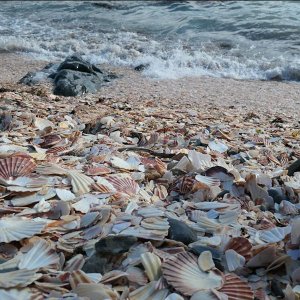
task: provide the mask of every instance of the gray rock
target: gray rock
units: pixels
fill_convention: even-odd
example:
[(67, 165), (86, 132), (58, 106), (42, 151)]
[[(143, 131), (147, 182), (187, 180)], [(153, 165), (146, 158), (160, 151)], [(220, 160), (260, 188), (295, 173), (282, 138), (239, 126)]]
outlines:
[(169, 225), (170, 225), (168, 234), (168, 238), (174, 240), (179, 241), (187, 245), (197, 240), (197, 236), (195, 232), (187, 225), (183, 222), (175, 219), (168, 219)]
[(113, 236), (107, 236), (106, 238), (102, 239), (95, 244), (95, 248), (97, 253), (102, 254), (111, 254), (111, 255), (124, 253), (128, 251), (132, 245), (133, 246), (137, 241), (137, 238), (133, 236), (120, 236), (117, 235)]
[(97, 254), (93, 254), (85, 263), (82, 269), (84, 272), (89, 273), (99, 273), (104, 274), (112, 270), (113, 269), (113, 265), (109, 260), (107, 257), (104, 257), (96, 253)]

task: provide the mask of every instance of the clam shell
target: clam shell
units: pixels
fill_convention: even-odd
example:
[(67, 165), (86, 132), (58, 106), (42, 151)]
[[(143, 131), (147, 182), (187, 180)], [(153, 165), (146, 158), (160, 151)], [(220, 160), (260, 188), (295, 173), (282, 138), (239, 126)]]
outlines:
[(57, 264), (59, 263), (59, 257), (56, 253), (45, 240), (39, 240), (28, 252), (21, 257), (19, 265), (19, 269), (26, 269), (30, 270), (37, 269), (39, 268)]
[(23, 269), (21, 270), (12, 271), (10, 272), (0, 273), (0, 288), (22, 287), (24, 287), (30, 284), (34, 281), (38, 279), (43, 275), (39, 273), (36, 273), (36, 270), (31, 270)]
[(280, 241), (284, 239), (287, 234), (291, 233), (291, 226), (288, 226), (284, 227), (276, 227), (269, 230), (263, 230), (259, 231), (259, 238), (263, 241), (267, 243), (275, 243)]
[(210, 270), (214, 268), (215, 266), (212, 256), (211, 252), (209, 251), (204, 251), (199, 255), (198, 260), (198, 266), (199, 266), (201, 270), (205, 272)]
[(73, 187), (73, 192), (77, 195), (81, 195), (87, 193), (91, 190), (91, 186), (94, 182), (94, 180), (87, 176), (83, 174), (73, 170), (69, 170), (71, 171), (68, 171), (68, 177), (70, 177), (71, 181), (72, 189)]
[(183, 252), (185, 253), (180, 253), (168, 260), (162, 264), (162, 270), (164, 278), (178, 291), (187, 296), (189, 296), (200, 290), (207, 290), (215, 288), (220, 288), (223, 283), (222, 276), (218, 275), (213, 271), (205, 272), (201, 271), (198, 265), (196, 256), (187, 252)]
[(231, 238), (231, 239), (226, 246), (225, 250), (231, 249), (233, 250), (245, 258), (247, 262), (252, 256), (252, 245), (247, 238), (241, 237), (233, 237), (235, 238)]
[(228, 300), (254, 300), (254, 294), (247, 282), (241, 280), (241, 278), (234, 274), (226, 274), (225, 277), (225, 282), (223, 286), (219, 291), (227, 295), (228, 296)]
[(0, 159), (0, 178), (2, 178), (6, 180), (15, 178), (28, 175), (32, 173), (35, 169), (36, 165), (33, 160), (29, 158), (19, 157), (8, 157), (10, 158)]
[(0, 242), (3, 242), (8, 243), (12, 241), (19, 241), (25, 238), (33, 236), (41, 232), (45, 226), (45, 222), (36, 222), (31, 220), (14, 217), (8, 219), (4, 219), (4, 218), (0, 220)]
[(243, 267), (245, 263), (246, 260), (245, 257), (239, 254), (235, 251), (232, 249), (228, 249), (230, 250), (225, 251), (225, 256), (228, 269), (231, 272)]
[(158, 280), (161, 276), (161, 263), (160, 258), (156, 255), (152, 253), (148, 252), (141, 254), (141, 261), (145, 269), (145, 271), (150, 281)]

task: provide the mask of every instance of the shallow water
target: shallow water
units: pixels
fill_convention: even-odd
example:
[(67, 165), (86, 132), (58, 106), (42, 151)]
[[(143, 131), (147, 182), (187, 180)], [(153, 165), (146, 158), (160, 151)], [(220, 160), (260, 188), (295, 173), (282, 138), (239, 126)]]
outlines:
[(146, 76), (157, 78), (178, 78), (186, 76), (199, 76), (203, 75), (244, 79), (278, 79), (300, 81), (300, 60), (299, 56), (300, 44), (300, 3), (296, 1), (177, 1), (106, 1), (99, 2), (83, 1), (43, 1), (37, 2), (33, 1), (13, 2), (7, 1), (0, 4), (0, 51), (21, 52), (34, 58), (52, 61), (64, 58), (68, 55), (78, 53), (94, 63), (105, 63), (135, 67), (141, 64), (148, 66), (143, 72)]

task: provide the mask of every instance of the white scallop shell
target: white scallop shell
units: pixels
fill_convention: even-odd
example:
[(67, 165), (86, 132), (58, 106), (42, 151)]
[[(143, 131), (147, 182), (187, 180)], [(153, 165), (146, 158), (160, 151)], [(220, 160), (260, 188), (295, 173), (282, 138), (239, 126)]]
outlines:
[(157, 281), (152, 281), (146, 285), (137, 289), (129, 294), (129, 299), (132, 300), (150, 300), (148, 299), (155, 300), (165, 300), (165, 299), (169, 292), (168, 289), (156, 290)]
[(197, 181), (202, 183), (210, 187), (211, 186), (219, 186), (220, 184), (220, 180), (217, 178), (207, 176), (199, 175), (199, 174), (195, 176), (195, 178)]
[(188, 153), (188, 157), (191, 162), (193, 166), (194, 170), (200, 170), (200, 169), (204, 170), (208, 168), (213, 167), (214, 165), (211, 161), (211, 156), (207, 154), (203, 154), (194, 150), (189, 150)]
[(32, 294), (30, 291), (30, 289), (0, 289), (0, 299), (3, 300), (29, 300), (33, 299)]
[(45, 240), (40, 239), (26, 254), (22, 255), (21, 260), (20, 258), (19, 268), (22, 269), (26, 269), (30, 270), (37, 269), (39, 268), (57, 264), (59, 263), (59, 257), (51, 247)]
[(34, 124), (38, 129), (42, 131), (43, 130), (49, 127), (52, 128), (54, 127), (54, 124), (50, 121), (46, 119), (39, 118), (35, 118)]
[(0, 273), (0, 288), (25, 287), (42, 276), (42, 274), (38, 273), (36, 273), (36, 270), (31, 270), (23, 269), (21, 270), (12, 271), (10, 272)]
[(85, 193), (87, 193), (91, 190), (91, 186), (94, 182), (95, 181), (91, 178), (83, 174), (78, 172), (78, 171), (77, 171), (72, 170), (68, 171), (68, 177), (70, 177), (71, 181), (72, 189), (73, 187), (73, 192), (77, 195), (81, 195)]
[(164, 219), (156, 217), (149, 217), (151, 218), (146, 218), (141, 222), (141, 226), (147, 229), (162, 230), (166, 230), (167, 232), (169, 228), (169, 224), (167, 220), (168, 219)]
[(210, 141), (208, 145), (208, 146), (211, 150), (216, 151), (220, 153), (224, 153), (225, 152), (229, 149), (228, 146), (223, 143), (222, 143), (217, 140), (213, 140), (215, 141)]
[(199, 217), (197, 221), (197, 225), (201, 228), (206, 232), (209, 233), (213, 233), (221, 229), (222, 229), (223, 225), (222, 225), (216, 221), (212, 219), (208, 219), (207, 217)]
[(196, 256), (187, 252), (183, 252), (185, 253), (180, 253), (163, 263), (162, 266), (163, 275), (170, 285), (171, 285), (178, 291), (185, 295), (189, 296), (200, 290), (208, 290), (221, 287), (223, 283), (222, 276), (218, 275), (213, 271), (205, 272), (201, 271), (198, 265)]
[(41, 232), (45, 226), (45, 222), (37, 222), (27, 219), (25, 219), (14, 217), (13, 218), (5, 219), (4, 218), (0, 220), (0, 242), (3, 242), (8, 243), (12, 241), (19, 241), (25, 238), (33, 236)]
[(92, 283), (81, 283), (72, 291), (75, 293), (79, 296), (82, 297), (86, 297), (89, 299), (107, 299), (116, 300), (119, 298), (117, 293), (111, 290), (104, 285), (99, 283), (98, 284)]
[(287, 234), (291, 233), (291, 226), (288, 226), (284, 227), (276, 227), (269, 230), (262, 230), (258, 232), (259, 238), (263, 241), (269, 243), (275, 243), (280, 241), (284, 239)]
[(230, 249), (225, 251), (225, 256), (228, 269), (231, 272), (243, 267), (246, 261), (246, 260), (243, 256), (239, 254), (235, 251), (232, 249)]
[(141, 261), (145, 269), (145, 271), (150, 281), (158, 280), (161, 276), (161, 262), (160, 258), (156, 255), (150, 252), (146, 252), (146, 253), (141, 254)]

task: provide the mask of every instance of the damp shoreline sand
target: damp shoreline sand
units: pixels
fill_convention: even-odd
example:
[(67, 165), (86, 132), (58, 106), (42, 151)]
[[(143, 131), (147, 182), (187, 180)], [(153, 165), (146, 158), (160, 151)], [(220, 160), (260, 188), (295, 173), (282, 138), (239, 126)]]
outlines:
[[(117, 74), (120, 77), (102, 88), (97, 94), (89, 96), (108, 100), (112, 99), (134, 103), (145, 101), (154, 101), (158, 104), (163, 103), (171, 105), (181, 103), (185, 107), (204, 108), (232, 109), (234, 108), (243, 110), (259, 112), (266, 112), (271, 111), (290, 115), (297, 117), (297, 112), (300, 107), (300, 83), (290, 82), (278, 82), (251, 80), (238, 80), (226, 78), (198, 77), (189, 77), (178, 79), (158, 80), (145, 77), (140, 73), (128, 68), (124, 68), (108, 66), (99, 66)], [(13, 85), (17, 88), (22, 85), (15, 85), (28, 72), (33, 72), (41, 69), (49, 62), (34, 60), (25, 56), (8, 53), (0, 53), (1, 60), (0, 85), (4, 87), (9, 85)]]

